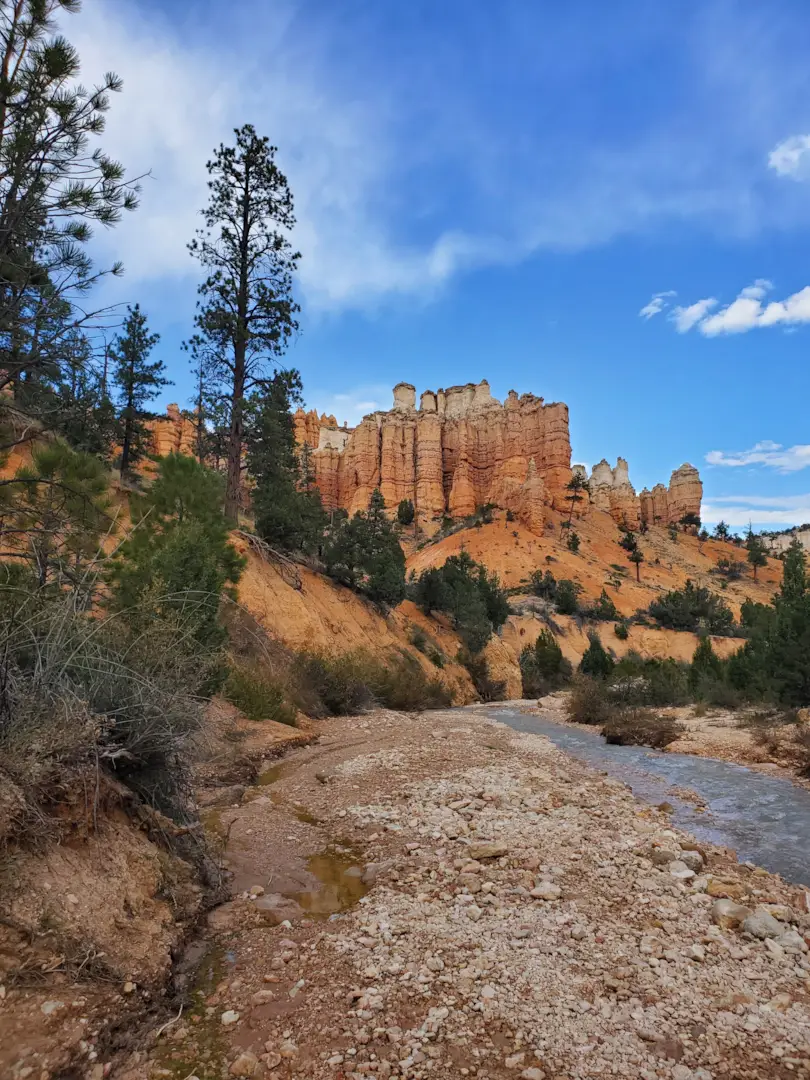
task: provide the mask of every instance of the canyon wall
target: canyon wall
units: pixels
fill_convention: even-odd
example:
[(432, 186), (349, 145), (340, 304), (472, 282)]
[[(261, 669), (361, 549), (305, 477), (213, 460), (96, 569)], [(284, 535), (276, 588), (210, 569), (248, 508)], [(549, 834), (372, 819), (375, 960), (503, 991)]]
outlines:
[(614, 469), (604, 459), (595, 466), (589, 479), (584, 466), (572, 466), (567, 405), (546, 402), (539, 396), (510, 392), (503, 404), (492, 396), (487, 380), (478, 383), (422, 392), (417, 409), (416, 387), (404, 381), (393, 388), (393, 408), (367, 415), (356, 428), (338, 427), (334, 417), (298, 410), (294, 418), (298, 443), (311, 446), (310, 463), (327, 509), (345, 508), (350, 514), (366, 508), (373, 489), (379, 487), (389, 509), (405, 499), (413, 501), (420, 529), (434, 532), (445, 515), (457, 519), (474, 513), (476, 507), (490, 502), (510, 511), (534, 532), (542, 532), (549, 507), (562, 512), (570, 508), (568, 485), (575, 472), (586, 481), (573, 510), (580, 516), (592, 506), (634, 529), (644, 520), (667, 524), (690, 512), (699, 514), (702, 488), (697, 471), (686, 464), (673, 473), (669, 489), (661, 485), (637, 495), (629, 479), (628, 463), (620, 457)]
[(545, 404), (542, 398), (510, 392), (504, 404), (492, 397), (487, 381), (422, 393), (417, 409), (415, 386), (402, 382), (395, 387), (393, 409), (367, 415), (355, 429), (338, 428), (334, 420), (300, 410), (294, 415), (298, 440), (312, 446), (311, 463), (327, 509), (342, 507), (352, 513), (366, 508), (373, 489), (379, 486), (387, 506), (393, 508), (403, 499), (412, 499), (420, 527), (428, 531), (437, 528), (445, 515), (456, 518), (471, 515), (480, 504), (493, 503), (512, 511), (533, 530), (542, 531), (545, 507), (566, 508), (566, 487), (571, 477), (567, 406), (557, 403)]

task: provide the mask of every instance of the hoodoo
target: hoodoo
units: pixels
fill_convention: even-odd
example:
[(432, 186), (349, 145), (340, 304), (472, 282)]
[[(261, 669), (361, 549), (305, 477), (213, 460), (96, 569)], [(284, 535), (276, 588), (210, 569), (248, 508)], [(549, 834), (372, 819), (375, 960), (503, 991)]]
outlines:
[(388, 507), (395, 507), (403, 498), (413, 501), (419, 526), (428, 533), (436, 529), (444, 516), (459, 518), (472, 514), (477, 506), (491, 503), (512, 511), (531, 531), (542, 532), (546, 509), (567, 510), (567, 487), (575, 471), (587, 479), (587, 487), (574, 512), (582, 515), (592, 506), (635, 529), (642, 520), (668, 524), (691, 512), (699, 515), (702, 487), (697, 470), (687, 464), (673, 472), (669, 489), (661, 485), (637, 495), (630, 481), (627, 462), (620, 457), (614, 469), (604, 460), (595, 465), (589, 479), (583, 466), (571, 466), (568, 408), (564, 403), (545, 403), (542, 397), (510, 391), (504, 404), (492, 396), (487, 380), (481, 382), (422, 392), (416, 408), (417, 392), (413, 384), (402, 382), (393, 388), (393, 408), (366, 415), (357, 427), (338, 426), (336, 418), (300, 409), (295, 414), (296, 438), (311, 447), (310, 463), (327, 509), (345, 508), (350, 514), (366, 508), (372, 491), (379, 486)]

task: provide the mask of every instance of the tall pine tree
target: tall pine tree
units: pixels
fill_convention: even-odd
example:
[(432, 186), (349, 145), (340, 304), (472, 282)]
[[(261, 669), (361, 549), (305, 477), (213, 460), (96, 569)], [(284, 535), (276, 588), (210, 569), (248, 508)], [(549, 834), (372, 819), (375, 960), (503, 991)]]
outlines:
[(275, 164), (276, 149), (249, 124), (235, 131), (236, 146), (221, 145), (208, 165), (210, 200), (203, 212), (205, 226), (188, 247), (209, 274), (199, 288), (200, 301), (196, 322), (200, 338), (207, 341), (220, 359), (220, 376), (229, 401), (229, 420), (225, 513), (231, 522), (237, 521), (243, 460), (246, 397), (262, 381), (273, 361), (284, 353), (289, 337), (299, 328), (295, 316), (299, 309), (292, 296), (292, 279), (299, 257), (287, 238), (295, 222), (292, 196), (285, 176)]
[(165, 366), (161, 360), (149, 361), (149, 355), (159, 340), (159, 335), (148, 332), (146, 316), (137, 304), (129, 309), (123, 333), (116, 338), (110, 351), (115, 366), (113, 377), (118, 391), (120, 432), (122, 449), (120, 470), (122, 477), (127, 475), (135, 464), (144, 456), (145, 422), (153, 415), (146, 407), (170, 381), (164, 377)]
[(300, 402), (302, 386), (299, 373), (294, 370), (282, 370), (266, 383), (261, 393), (253, 396), (247, 405), (245, 435), (248, 468), (254, 483), (251, 498), (257, 534), (273, 546), (285, 551), (316, 551), (321, 544), (326, 522), (319, 492), (312, 484), (307, 462), (302, 465), (296, 448), (291, 405)]

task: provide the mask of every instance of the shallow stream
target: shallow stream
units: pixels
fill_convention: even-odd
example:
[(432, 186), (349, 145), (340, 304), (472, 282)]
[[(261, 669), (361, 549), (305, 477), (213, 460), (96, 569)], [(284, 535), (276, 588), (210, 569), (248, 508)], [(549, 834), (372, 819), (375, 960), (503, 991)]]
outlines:
[[(788, 881), (810, 885), (810, 793), (789, 780), (716, 759), (653, 750), (645, 747), (608, 745), (597, 732), (585, 731), (538, 715), (526, 714), (507, 706), (489, 706), (485, 711), (491, 718), (522, 732), (546, 735), (559, 749), (629, 785), (636, 797), (653, 804), (670, 803), (673, 823), (707, 842), (734, 849), (740, 861), (749, 861), (783, 876)], [(705, 804), (705, 810), (674, 793), (672, 788), (687, 789), (698, 794)]]

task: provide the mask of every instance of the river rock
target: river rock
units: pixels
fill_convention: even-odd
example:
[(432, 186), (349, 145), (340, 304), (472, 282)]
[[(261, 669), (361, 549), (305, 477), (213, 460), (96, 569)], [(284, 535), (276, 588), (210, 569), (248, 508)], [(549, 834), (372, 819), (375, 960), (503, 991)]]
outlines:
[(650, 860), (657, 866), (665, 866), (679, 859), (680, 855), (678, 852), (669, 848), (653, 848), (649, 855)]
[(687, 850), (680, 853), (679, 857), (680, 861), (697, 874), (703, 869), (704, 863), (703, 857), (699, 851), (695, 850)]
[(688, 881), (695, 877), (695, 872), (687, 866), (684, 862), (679, 859), (669, 864), (669, 872), (671, 876), (682, 882)]
[(740, 882), (721, 879), (712, 877), (709, 881), (706, 892), (713, 897), (726, 898), (737, 901), (744, 899), (747, 893), (745, 886)]
[(763, 909), (759, 908), (756, 911), (746, 917), (742, 925), (743, 931), (759, 939), (777, 938), (782, 935), (784, 928), (773, 916)]
[(562, 895), (562, 889), (555, 883), (548, 881), (540, 881), (537, 886), (530, 891), (530, 896), (536, 899), (540, 899), (546, 901), (551, 901), (560, 899)]
[(238, 1056), (230, 1066), (229, 1072), (232, 1076), (239, 1077), (252, 1077), (255, 1073), (258, 1066), (258, 1060), (256, 1056), (249, 1052), (244, 1052)]
[(732, 900), (724, 898), (716, 900), (712, 907), (711, 917), (714, 923), (724, 929), (739, 927), (752, 913), (750, 908), (736, 903)]
[(493, 842), (477, 842), (470, 845), (468, 852), (470, 858), (478, 861), (499, 858), (508, 854), (508, 848), (505, 844)]

